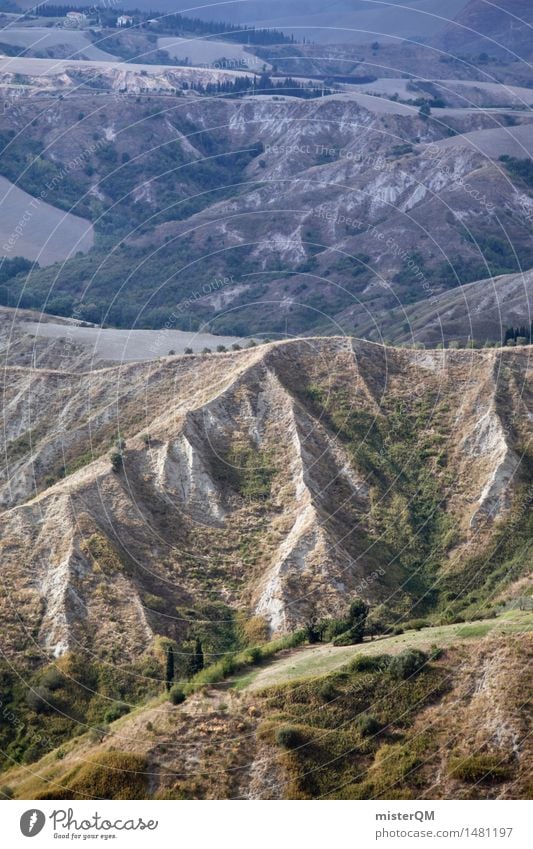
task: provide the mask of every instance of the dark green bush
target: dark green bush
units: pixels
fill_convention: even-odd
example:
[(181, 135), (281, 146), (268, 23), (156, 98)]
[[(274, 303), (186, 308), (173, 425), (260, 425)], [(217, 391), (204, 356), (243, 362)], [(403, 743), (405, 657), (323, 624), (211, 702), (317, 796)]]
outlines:
[(50, 713), (54, 712), (55, 706), (53, 695), (51, 691), (46, 687), (40, 685), (29, 690), (26, 696), (27, 703), (30, 709), (39, 714), (42, 713)]
[(224, 677), (231, 675), (235, 672), (238, 667), (233, 657), (231, 656), (227, 656), (222, 659), (221, 664), (222, 671)]
[(345, 619), (331, 618), (325, 623), (324, 632), (324, 640), (332, 640), (336, 637), (339, 636), (345, 632), (347, 628), (347, 624)]
[(333, 701), (337, 698), (338, 694), (337, 690), (334, 685), (333, 681), (326, 679), (320, 686), (318, 692), (319, 696), (325, 703)]
[(352, 672), (377, 671), (384, 671), (390, 666), (392, 659), (391, 655), (383, 654), (377, 655), (359, 655), (354, 658), (349, 665), (349, 670)]
[(263, 655), (260, 647), (256, 646), (249, 649), (247, 653), (247, 659), (251, 665), (255, 665), (259, 664), (263, 658)]
[(302, 745), (303, 741), (302, 736), (298, 729), (290, 726), (285, 726), (278, 729), (276, 733), (276, 740), (279, 745), (286, 749), (294, 749)]
[(115, 450), (110, 456), (111, 465), (114, 472), (117, 473), (122, 469), (123, 461), (123, 456), (121, 452)]
[(362, 737), (372, 736), (378, 733), (382, 727), (379, 722), (373, 715), (362, 714), (356, 721), (357, 726)]
[(41, 678), (41, 685), (51, 691), (54, 691), (65, 686), (66, 680), (64, 676), (56, 667), (52, 666), (44, 672)]
[(106, 711), (104, 714), (104, 720), (106, 723), (110, 723), (118, 719), (124, 715), (130, 712), (130, 706), (122, 702), (114, 702)]
[(185, 692), (181, 686), (175, 683), (170, 689), (169, 694), (169, 699), (172, 704), (178, 705), (184, 702), (186, 698)]
[(404, 626), (406, 630), (419, 630), (426, 627), (430, 627), (431, 623), (427, 620), (423, 619), (414, 619), (406, 622)]
[(406, 649), (398, 655), (392, 658), (389, 668), (390, 675), (398, 680), (405, 680), (414, 676), (419, 673), (427, 662), (428, 658), (426, 654), (420, 650), (416, 649)]

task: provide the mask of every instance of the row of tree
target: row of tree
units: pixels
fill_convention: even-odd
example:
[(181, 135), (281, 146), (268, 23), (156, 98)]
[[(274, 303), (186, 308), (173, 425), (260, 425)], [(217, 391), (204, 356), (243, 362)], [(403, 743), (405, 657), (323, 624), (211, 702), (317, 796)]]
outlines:
[(320, 620), (313, 615), (306, 625), (307, 639), (310, 644), (315, 644), (319, 642), (333, 640), (333, 645), (340, 646), (361, 643), (365, 634), (366, 622), (369, 611), (369, 605), (360, 598), (356, 598), (350, 605), (346, 617), (339, 619), (332, 618)]
[(528, 325), (523, 325), (519, 327), (508, 327), (505, 332), (504, 339), (504, 344), (508, 344), (509, 342), (517, 344), (531, 344), (533, 336), (533, 321)]
[[(241, 96), (245, 94), (252, 94), (265, 95), (276, 93), (307, 99), (330, 95), (334, 91), (324, 86), (318, 86), (311, 83), (304, 83), (290, 77), (279, 80), (274, 80), (267, 74), (263, 74), (259, 77), (251, 77), (247, 76), (221, 82), (209, 83), (205, 85), (195, 82), (190, 84), (190, 88), (202, 94), (215, 95)], [(183, 88), (188, 88), (188, 84), (184, 81)]]

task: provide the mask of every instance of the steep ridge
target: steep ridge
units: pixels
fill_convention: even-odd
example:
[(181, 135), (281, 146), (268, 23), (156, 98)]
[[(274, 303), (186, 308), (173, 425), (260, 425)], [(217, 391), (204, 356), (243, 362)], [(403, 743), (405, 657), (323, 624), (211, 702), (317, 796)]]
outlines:
[[(471, 589), (485, 585), (488, 572), (469, 566), (509, 519), (529, 480), (527, 455), (532, 407), (529, 348), (479, 351), (416, 351), (386, 348), (345, 337), (276, 343), (232, 354), (179, 357), (82, 373), (7, 368), (4, 373), (5, 417), (2, 555), (4, 650), (12, 658), (30, 650), (38, 662), (82, 649), (99, 658), (114, 659), (119, 642), (121, 656), (132, 660), (146, 652), (159, 634), (181, 641), (187, 626), (179, 610), (216, 600), (249, 616), (261, 614), (274, 634), (291, 630), (316, 615), (340, 615), (353, 595), (362, 595), (390, 617), (412, 608), (430, 610), (450, 579)], [(108, 458), (117, 437), (125, 441), (118, 470), (113, 472)]]
[(507, 327), (519, 326), (529, 321), (533, 291), (533, 272), (529, 270), (516, 274), (503, 275), (488, 279), (480, 280), (431, 298), (425, 303), (412, 304), (401, 311), (392, 312), (384, 326), (384, 332), (392, 335), (400, 340), (415, 339), (429, 345), (447, 343), (452, 340), (466, 341), (472, 338), (480, 340), (501, 338)]

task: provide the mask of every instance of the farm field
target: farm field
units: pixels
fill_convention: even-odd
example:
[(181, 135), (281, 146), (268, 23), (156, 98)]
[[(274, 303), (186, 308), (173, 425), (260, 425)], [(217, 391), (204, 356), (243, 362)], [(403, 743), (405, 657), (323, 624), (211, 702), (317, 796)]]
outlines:
[(49, 265), (73, 256), (78, 252), (86, 253), (93, 246), (94, 240), (93, 226), (89, 221), (61, 210), (41, 200), (36, 199), (3, 177), (0, 177), (0, 241), (6, 256), (21, 256), (30, 260), (36, 260), (42, 266)]
[(95, 60), (115, 60), (116, 56), (93, 44), (87, 34), (82, 31), (56, 27), (44, 27), (22, 28), (3, 28), (0, 33), (0, 44), (6, 44), (15, 47), (20, 47), (21, 51), (27, 50), (43, 52), (53, 51), (59, 48), (66, 48), (68, 55), (65, 56), (65, 49), (60, 50), (61, 58)]
[(158, 37), (158, 49), (167, 51), (172, 58), (177, 58), (181, 60), (188, 58), (190, 65), (200, 65), (207, 64), (211, 66), (232, 69), (240, 69), (239, 62), (243, 65), (242, 69), (259, 72), (265, 64), (270, 68), (270, 65), (249, 52), (241, 45), (222, 41), (207, 39), (181, 38), (176, 36), (168, 37)]
[(236, 343), (246, 344), (242, 339), (234, 336), (218, 336), (210, 333), (190, 332), (169, 329), (157, 330), (139, 330), (103, 329), (96, 327), (81, 327), (63, 324), (28, 322), (24, 325), (26, 332), (39, 338), (56, 339), (69, 338), (74, 342), (92, 349), (95, 359), (122, 362), (155, 359), (172, 351), (177, 354), (183, 354), (186, 348), (191, 347), (195, 352), (200, 352), (205, 347), (211, 347), (214, 351), (217, 345), (228, 347)]

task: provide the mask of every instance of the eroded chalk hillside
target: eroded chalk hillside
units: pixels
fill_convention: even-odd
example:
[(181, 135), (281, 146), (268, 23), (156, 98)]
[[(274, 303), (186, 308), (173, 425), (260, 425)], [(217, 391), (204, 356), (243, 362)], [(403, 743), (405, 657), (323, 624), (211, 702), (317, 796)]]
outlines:
[(530, 349), (421, 351), (388, 348), (343, 337), (276, 343), (229, 354), (178, 357), (87, 372), (6, 367), (4, 371), (4, 464), (2, 480), (2, 638), (5, 654), (35, 666), (65, 654), (87, 653), (102, 662), (133, 661), (149, 655), (158, 637), (170, 638), (179, 647), (190, 636), (190, 622), (213, 615), (217, 622), (261, 617), (272, 633), (285, 633), (317, 617), (343, 614), (354, 595), (370, 601), (375, 624), (434, 610), (442, 602), (465, 611), (522, 574), (524, 561), (514, 555), (529, 520), (531, 387)]

